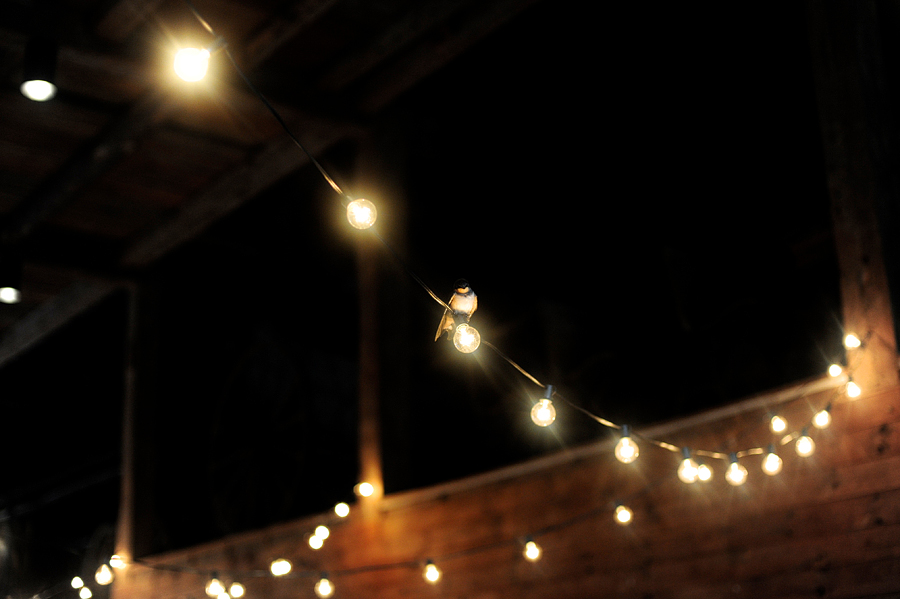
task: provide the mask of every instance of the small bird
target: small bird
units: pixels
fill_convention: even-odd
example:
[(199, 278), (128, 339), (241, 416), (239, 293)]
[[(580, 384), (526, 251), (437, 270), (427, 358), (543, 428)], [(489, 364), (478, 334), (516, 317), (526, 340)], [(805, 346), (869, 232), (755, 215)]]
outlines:
[(456, 325), (456, 316), (468, 322), (470, 318), (477, 308), (477, 297), (465, 279), (458, 279), (454, 286), (454, 292), (448, 303), (450, 310), (445, 310), (440, 324), (436, 332), (435, 341), (439, 339), (444, 332), (452, 333)]

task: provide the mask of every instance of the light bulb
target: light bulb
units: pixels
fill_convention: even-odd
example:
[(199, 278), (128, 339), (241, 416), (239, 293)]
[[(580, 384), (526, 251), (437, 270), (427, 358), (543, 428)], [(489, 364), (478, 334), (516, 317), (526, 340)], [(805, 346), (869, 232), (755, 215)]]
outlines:
[(342, 502), (335, 505), (334, 510), (335, 514), (340, 518), (344, 518), (348, 516), (350, 512), (350, 507), (346, 502)]
[(356, 494), (362, 497), (371, 497), (374, 493), (374, 486), (367, 482), (362, 482), (357, 484), (354, 490)]
[(375, 222), (377, 218), (377, 209), (373, 203), (365, 199), (357, 199), (350, 202), (347, 207), (347, 217), (349, 222), (354, 228), (361, 229), (366, 229), (372, 226)]
[(116, 554), (115, 554), (110, 557), (109, 564), (112, 568), (117, 569), (122, 569), (126, 567), (125, 559)]
[(236, 599), (245, 596), (245, 587), (241, 583), (237, 582), (233, 582), (228, 589), (228, 593), (231, 597)]
[(787, 421), (782, 417), (778, 415), (773, 415), (770, 421), (770, 428), (773, 433), (781, 433), (785, 431), (788, 426)]
[(41, 102), (49, 100), (55, 97), (57, 90), (56, 86), (50, 81), (36, 79), (23, 82), (20, 87), (21, 93), (30, 100)]
[(861, 389), (852, 379), (847, 382), (846, 388), (846, 392), (848, 397), (853, 398), (857, 398), (861, 393)]
[(850, 349), (855, 349), (861, 347), (861, 341), (854, 333), (850, 333), (845, 336), (844, 340), (844, 344), (845, 348)]
[(0, 287), (0, 302), (8, 304), (15, 304), (21, 302), (21, 294), (20, 290), (14, 287)]
[(308, 540), (308, 544), (312, 549), (317, 550), (322, 548), (324, 544), (324, 539), (316, 535), (311, 535)]
[(456, 349), (463, 353), (472, 353), (479, 347), (481, 339), (478, 331), (466, 323), (462, 323), (457, 327), (453, 337), (453, 342)]
[(177, 75), (185, 81), (194, 82), (201, 80), (207, 72), (209, 64), (210, 53), (207, 49), (187, 48), (183, 48), (176, 53), (174, 61), (174, 69)]
[(615, 519), (617, 523), (621, 525), (625, 525), (630, 524), (633, 519), (633, 513), (631, 509), (626, 506), (622, 505), (618, 505), (615, 510)]
[(91, 591), (88, 587), (84, 586), (79, 591), (79, 597), (82, 599), (89, 599), (93, 596)]
[(76, 576), (71, 580), (71, 585), (73, 589), (79, 589), (83, 587), (84, 587), (84, 583), (82, 579), (80, 577)]
[(808, 437), (805, 430), (802, 435), (797, 440), (795, 444), (795, 449), (798, 455), (802, 457), (807, 457), (813, 454), (815, 450), (815, 443), (812, 438)]
[(688, 448), (683, 448), (682, 450), (683, 458), (677, 470), (677, 474), (679, 479), (687, 484), (691, 484), (697, 481), (699, 476), (697, 463), (690, 457), (690, 452)]
[(103, 562), (95, 572), (95, 581), (100, 585), (105, 586), (110, 584), (113, 582), (114, 576), (113, 570), (110, 568), (108, 564), (104, 563)]
[(639, 447), (630, 436), (630, 428), (625, 424), (622, 429), (622, 436), (616, 445), (614, 452), (616, 458), (621, 462), (627, 464), (631, 463), (637, 459), (639, 455)]
[(697, 478), (702, 482), (708, 482), (713, 478), (713, 473), (710, 467), (704, 463), (699, 463), (697, 467)]
[(434, 584), (440, 580), (442, 573), (440, 569), (430, 560), (427, 561), (423, 574), (426, 581), (432, 584)]
[(828, 374), (832, 377), (836, 377), (841, 375), (843, 371), (842, 367), (836, 363), (830, 365), (828, 369)]
[(208, 582), (205, 588), (205, 591), (208, 596), (212, 598), (217, 599), (222, 593), (226, 592), (225, 587), (219, 579), (214, 575)]
[(770, 445), (767, 453), (762, 462), (762, 470), (769, 476), (777, 474), (782, 470), (783, 462), (781, 458), (774, 452), (774, 446)]
[(315, 535), (323, 540), (327, 539), (330, 535), (330, 531), (328, 527), (323, 525), (318, 525), (315, 530)]
[(533, 406), (531, 413), (531, 418), (535, 424), (542, 427), (546, 427), (553, 423), (556, 417), (556, 410), (552, 403), (549, 399), (542, 399)]
[(217, 598), (218, 599), (230, 599), (230, 596), (228, 592), (227, 591), (223, 591)]
[(335, 589), (334, 586), (327, 577), (323, 576), (315, 585), (314, 589), (316, 596), (320, 598), (324, 598), (331, 597), (334, 593)]
[(275, 576), (283, 576), (287, 574), (292, 570), (292, 566), (291, 562), (283, 558), (279, 558), (270, 563), (270, 569), (271, 573)]
[(525, 547), (523, 553), (524, 557), (529, 561), (535, 561), (539, 560), (542, 554), (542, 550), (540, 546), (532, 540), (529, 539), (525, 544)]
[(814, 415), (812, 422), (815, 427), (819, 429), (825, 429), (831, 424), (830, 406), (822, 410), (821, 410)]
[(738, 462), (735, 454), (731, 454), (731, 462), (726, 470), (725, 479), (726, 477), (727, 482), (733, 486), (739, 486), (744, 484), (748, 477), (748, 472), (746, 468)]

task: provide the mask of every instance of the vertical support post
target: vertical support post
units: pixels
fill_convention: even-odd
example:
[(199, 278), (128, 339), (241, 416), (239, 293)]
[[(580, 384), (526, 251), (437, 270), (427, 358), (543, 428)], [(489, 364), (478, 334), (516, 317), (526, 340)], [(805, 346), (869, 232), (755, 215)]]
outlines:
[(873, 3), (848, 3), (837, 0), (807, 1), (812, 59), (826, 167), (827, 182), (832, 204), (835, 242), (840, 276), (840, 289), (845, 330), (865, 339), (864, 350), (849, 350), (848, 359), (854, 378), (866, 392), (899, 385), (896, 339), (887, 278), (875, 208), (879, 189), (872, 147), (874, 133), (867, 122), (862, 72), (864, 59), (859, 44), (876, 43), (862, 34), (861, 25)]

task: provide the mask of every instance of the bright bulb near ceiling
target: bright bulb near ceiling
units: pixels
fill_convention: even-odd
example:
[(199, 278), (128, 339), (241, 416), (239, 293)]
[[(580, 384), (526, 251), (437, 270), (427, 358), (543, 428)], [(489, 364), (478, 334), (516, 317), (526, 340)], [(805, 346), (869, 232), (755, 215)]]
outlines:
[(782, 470), (783, 462), (781, 458), (770, 448), (769, 452), (767, 453), (762, 462), (762, 468), (763, 472), (770, 476), (778, 474)]
[(291, 571), (292, 567), (291, 562), (283, 558), (279, 558), (270, 563), (270, 569), (271, 573), (275, 576), (282, 576), (286, 575)]
[(55, 97), (57, 90), (56, 86), (51, 82), (43, 80), (32, 80), (23, 82), (20, 86), (21, 93), (27, 98), (31, 100), (41, 102), (49, 100)]
[(539, 560), (542, 554), (542, 550), (540, 546), (532, 540), (528, 540), (525, 544), (523, 554), (526, 559), (533, 562)]
[(373, 485), (367, 482), (361, 482), (355, 486), (354, 490), (357, 495), (363, 497), (369, 497), (373, 495), (375, 490)]
[(333, 585), (328, 578), (323, 576), (316, 584), (314, 588), (315, 593), (317, 597), (322, 598), (327, 598), (333, 595), (335, 590)]
[(79, 590), (79, 597), (82, 599), (90, 599), (93, 595), (91, 591), (87, 586), (83, 587)]
[(677, 470), (678, 477), (683, 483), (692, 484), (698, 480), (699, 476), (697, 463), (690, 457), (690, 452), (688, 448), (683, 448), (682, 451), (683, 458)]
[(788, 425), (786, 420), (782, 417), (778, 415), (773, 415), (770, 421), (770, 430), (774, 433), (782, 433), (787, 429)]
[(21, 302), (21, 293), (19, 289), (12, 287), (0, 287), (0, 302), (8, 304), (15, 304)]
[(350, 507), (346, 502), (342, 502), (335, 505), (334, 510), (335, 514), (340, 518), (344, 518), (348, 516), (350, 512)]
[(214, 599), (217, 599), (221, 594), (226, 592), (225, 586), (222, 583), (218, 578), (214, 576), (214, 577), (209, 580), (205, 588), (205, 591), (208, 596)]
[(627, 525), (631, 523), (634, 515), (631, 509), (626, 506), (622, 505), (618, 505), (615, 510), (614, 516), (617, 523), (621, 525)]
[(808, 457), (814, 453), (815, 449), (815, 443), (811, 437), (807, 436), (805, 432), (798, 438), (795, 444), (795, 449), (798, 455), (802, 457)]
[(116, 554), (115, 554), (110, 557), (109, 564), (112, 568), (117, 569), (122, 569), (126, 567), (126, 563), (122, 557)]
[(853, 380), (849, 380), (846, 386), (846, 393), (849, 398), (856, 398), (860, 396), (861, 392), (861, 389)]
[(463, 353), (473, 353), (480, 345), (481, 338), (479, 332), (473, 327), (463, 322), (457, 327), (453, 337), (453, 342), (456, 349)]
[(95, 581), (100, 585), (105, 586), (110, 584), (113, 582), (114, 576), (113, 570), (110, 568), (108, 564), (104, 563), (99, 566), (95, 573)]
[(845, 336), (844, 340), (844, 344), (845, 348), (850, 349), (855, 349), (861, 347), (861, 341), (854, 333), (850, 333)]
[(228, 590), (228, 594), (231, 597), (236, 599), (244, 596), (246, 592), (245, 587), (241, 583), (237, 582), (233, 582), (230, 586)]
[(539, 426), (544, 427), (548, 426), (554, 422), (556, 417), (556, 410), (552, 403), (549, 399), (542, 399), (533, 406), (531, 413), (531, 418), (534, 423)]
[(227, 591), (223, 591), (217, 598), (218, 599), (231, 599), (229, 594)]
[(623, 427), (622, 436), (615, 447), (614, 453), (616, 458), (621, 462), (627, 464), (634, 462), (639, 457), (639, 447), (633, 440), (630, 435), (630, 430), (627, 425)]
[(436, 583), (441, 579), (442, 573), (440, 569), (433, 563), (429, 560), (426, 564), (423, 575), (426, 581), (432, 584)]
[(831, 364), (828, 369), (829, 376), (834, 377), (840, 376), (842, 374), (843, 370), (841, 366), (837, 364)]
[(357, 199), (350, 202), (347, 207), (347, 217), (349, 222), (354, 228), (361, 229), (367, 229), (374, 225), (377, 218), (377, 209), (373, 203), (365, 199)]
[(330, 536), (330, 531), (328, 527), (323, 525), (318, 525), (315, 530), (315, 535), (319, 537), (324, 540)]
[(210, 53), (207, 49), (187, 48), (183, 48), (176, 53), (174, 61), (174, 69), (177, 75), (185, 81), (194, 82), (201, 80), (206, 75), (209, 65)]
[(748, 477), (748, 472), (746, 468), (738, 462), (736, 457), (732, 456), (732, 460), (726, 471), (725, 477), (728, 483), (734, 486), (739, 486), (744, 484)]
[(704, 463), (700, 463), (697, 467), (697, 479), (702, 482), (709, 482), (713, 477), (713, 473), (710, 467)]
[(813, 418), (812, 423), (815, 427), (819, 429), (823, 429), (827, 428), (830, 424), (832, 419), (828, 407), (816, 413)]
[(308, 540), (308, 544), (312, 549), (317, 550), (322, 548), (324, 544), (324, 539), (316, 535), (311, 535)]
[(84, 587), (84, 583), (82, 579), (80, 577), (76, 576), (71, 580), (71, 587), (74, 589), (79, 589), (83, 587)]

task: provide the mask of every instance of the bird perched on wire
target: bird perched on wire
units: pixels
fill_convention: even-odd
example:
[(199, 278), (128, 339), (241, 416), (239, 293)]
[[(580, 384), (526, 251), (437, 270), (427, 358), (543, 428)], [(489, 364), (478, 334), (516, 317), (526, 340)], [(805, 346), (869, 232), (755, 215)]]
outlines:
[(448, 303), (450, 310), (445, 310), (440, 324), (436, 332), (435, 341), (439, 339), (444, 332), (452, 333), (457, 323), (456, 318), (468, 322), (470, 318), (477, 308), (477, 297), (465, 279), (460, 279), (455, 282), (454, 292)]

